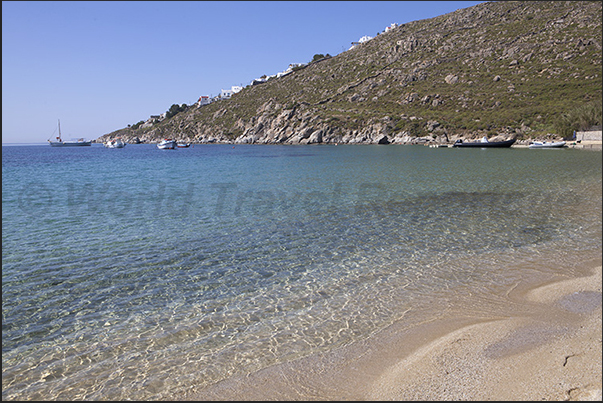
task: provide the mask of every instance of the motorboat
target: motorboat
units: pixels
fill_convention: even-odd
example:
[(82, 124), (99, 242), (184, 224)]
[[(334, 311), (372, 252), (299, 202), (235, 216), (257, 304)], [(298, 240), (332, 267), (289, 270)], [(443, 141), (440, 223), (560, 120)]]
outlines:
[(499, 148), (510, 147), (514, 144), (516, 140), (515, 138), (508, 140), (491, 142), (484, 136), (480, 141), (472, 142), (465, 142), (461, 139), (457, 140), (451, 147), (463, 147), (484, 148)]
[(160, 149), (175, 149), (177, 145), (177, 143), (175, 140), (169, 139), (164, 139), (156, 146)]
[(111, 139), (107, 141), (104, 145), (105, 147), (110, 148), (123, 148), (125, 147), (127, 143), (123, 142), (121, 138), (117, 138), (115, 139)]
[(63, 141), (61, 137), (60, 123), (60, 119), (58, 122), (58, 128), (59, 134), (55, 141), (48, 139), (48, 141), (51, 147), (58, 147), (81, 146), (91, 146), (91, 141), (87, 141), (82, 138), (76, 139), (78, 140), (67, 141)]
[(562, 148), (566, 146), (566, 142), (564, 141), (543, 141), (545, 142), (537, 141), (536, 141), (529, 143), (528, 148)]
[(190, 143), (177, 143), (177, 147), (180, 148), (188, 148), (190, 145)]

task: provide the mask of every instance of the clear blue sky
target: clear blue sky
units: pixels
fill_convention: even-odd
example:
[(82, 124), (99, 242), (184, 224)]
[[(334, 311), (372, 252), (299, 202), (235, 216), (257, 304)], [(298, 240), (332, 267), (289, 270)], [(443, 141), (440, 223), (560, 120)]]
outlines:
[(284, 71), (290, 63), (307, 63), (318, 53), (336, 55), (346, 50), (364, 35), (373, 37), (392, 23), (400, 24), (433, 17), (478, 4), (484, 1), (233, 1), (186, 1), (182, 2), (144, 1), (64, 1), (2, 1), (2, 143), (40, 143), (51, 137), (60, 118), (63, 139), (82, 137), (92, 139), (168, 110), (173, 103), (193, 104), (202, 95), (214, 96), (234, 85), (247, 85), (255, 78)]

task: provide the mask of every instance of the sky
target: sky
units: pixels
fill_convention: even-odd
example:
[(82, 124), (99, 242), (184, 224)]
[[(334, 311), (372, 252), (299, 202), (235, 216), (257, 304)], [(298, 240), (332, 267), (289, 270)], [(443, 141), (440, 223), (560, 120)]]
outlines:
[(374, 37), (392, 23), (400, 24), (434, 17), (478, 4), (482, 1), (166, 1), (2, 1), (2, 143), (43, 143), (57, 134), (57, 123), (60, 119), (62, 138), (66, 140), (83, 137), (90, 140), (167, 111), (172, 104), (194, 104), (201, 95), (216, 96), (223, 89), (249, 85), (253, 79), (283, 71), (292, 63), (309, 63), (315, 54), (336, 55), (350, 49), (351, 43), (366, 35)]

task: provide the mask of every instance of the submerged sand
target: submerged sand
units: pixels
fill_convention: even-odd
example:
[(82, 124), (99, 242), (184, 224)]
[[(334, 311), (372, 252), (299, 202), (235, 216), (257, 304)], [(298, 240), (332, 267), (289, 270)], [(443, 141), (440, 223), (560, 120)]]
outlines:
[(234, 377), (183, 398), (195, 400), (602, 400), (602, 377), (601, 260), (590, 265), (590, 275), (551, 283), (527, 290), (510, 290), (506, 297), (522, 310), (515, 315), (500, 315), (493, 312), (492, 318), (453, 316), (424, 323), (413, 329), (402, 329), (394, 325), (364, 341), (330, 352), (270, 367), (257, 372)]

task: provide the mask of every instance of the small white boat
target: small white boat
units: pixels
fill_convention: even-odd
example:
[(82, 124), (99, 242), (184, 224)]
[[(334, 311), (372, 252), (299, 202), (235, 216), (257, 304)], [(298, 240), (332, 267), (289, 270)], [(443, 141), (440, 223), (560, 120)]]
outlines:
[(190, 145), (190, 143), (177, 143), (177, 147), (180, 148), (188, 148)]
[(530, 148), (561, 148), (565, 147), (566, 143), (565, 141), (551, 141), (553, 142), (546, 141), (542, 142), (536, 141), (535, 142), (531, 142), (528, 146)]
[(123, 142), (121, 138), (115, 138), (117, 139), (112, 139), (107, 141), (104, 145), (105, 147), (110, 148), (123, 148), (125, 147), (127, 143)]
[(177, 145), (177, 143), (175, 140), (169, 139), (164, 139), (156, 146), (160, 149), (175, 149)]

